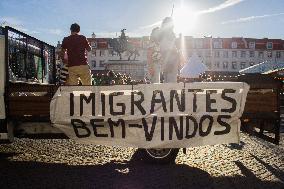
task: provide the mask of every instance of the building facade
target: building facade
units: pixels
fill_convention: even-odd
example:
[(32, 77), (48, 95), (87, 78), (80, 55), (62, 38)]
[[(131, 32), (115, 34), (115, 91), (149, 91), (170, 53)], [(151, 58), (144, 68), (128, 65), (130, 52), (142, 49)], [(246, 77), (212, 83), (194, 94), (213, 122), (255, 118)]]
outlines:
[(190, 57), (192, 53), (196, 53), (202, 59), (204, 64), (212, 71), (216, 71), (237, 72), (241, 70), (251, 66), (257, 64), (267, 61), (273, 63), (279, 63), (284, 62), (284, 40), (278, 39), (271, 39), (263, 38), (265, 39), (245, 38), (238, 37), (228, 38), (212, 38), (210, 37), (200, 38), (184, 37), (184, 50), (186, 57)]
[[(211, 71), (223, 72), (235, 72), (266, 61), (275, 64), (284, 62), (284, 40), (280, 39), (271, 39), (265, 38), (261, 39), (236, 37), (228, 38), (213, 38), (211, 37), (197, 38), (186, 36), (183, 39), (177, 38), (177, 44), (178, 48), (181, 48), (186, 61), (195, 53), (200, 57), (202, 61)], [(121, 61), (119, 56), (110, 45), (111, 38), (97, 38), (94, 34), (88, 40), (92, 47), (92, 51), (88, 53), (88, 60), (90, 67), (93, 71), (98, 71), (107, 69), (131, 75), (134, 78), (140, 79), (145, 73), (147, 69), (147, 47), (149, 43), (149, 37), (132, 38), (128, 38), (128, 41), (138, 49), (139, 54), (134, 61), (128, 61), (129, 52), (123, 52)]]
[[(120, 57), (117, 52), (116, 53), (112, 46), (111, 48), (110, 42), (111, 38), (98, 38), (93, 34), (92, 38), (88, 38), (89, 43), (92, 47), (92, 51), (88, 53), (88, 61), (90, 66), (92, 70), (103, 70), (106, 68), (106, 64), (109, 62), (113, 63), (113, 61), (117, 61), (119, 60), (121, 64), (122, 63), (126, 62), (127, 64), (128, 59), (131, 54), (127, 51), (123, 53), (122, 54), (122, 58), (120, 61)], [(130, 60), (134, 61), (141, 62), (145, 61), (147, 58), (146, 48), (145, 41), (143, 37), (139, 38), (128, 38), (128, 42), (138, 50), (138, 55), (135, 57), (135, 61), (134, 59), (134, 53), (130, 58)]]

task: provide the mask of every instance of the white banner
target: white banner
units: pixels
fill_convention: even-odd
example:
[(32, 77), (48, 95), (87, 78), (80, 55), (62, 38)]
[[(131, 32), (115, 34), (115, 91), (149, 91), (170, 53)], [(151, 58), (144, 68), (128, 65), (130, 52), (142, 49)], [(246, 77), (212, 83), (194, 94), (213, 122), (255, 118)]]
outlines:
[(129, 146), (143, 148), (177, 148), (216, 144), (223, 143), (238, 143), (240, 130), (240, 118), (244, 109), (246, 97), (249, 87), (246, 83), (236, 82), (200, 82), (196, 83), (179, 83), (128, 85), (104, 86), (64, 86), (59, 88), (52, 100), (50, 108), (50, 112), (51, 120), (54, 126), (62, 130), (67, 136), (80, 142), (106, 145)]

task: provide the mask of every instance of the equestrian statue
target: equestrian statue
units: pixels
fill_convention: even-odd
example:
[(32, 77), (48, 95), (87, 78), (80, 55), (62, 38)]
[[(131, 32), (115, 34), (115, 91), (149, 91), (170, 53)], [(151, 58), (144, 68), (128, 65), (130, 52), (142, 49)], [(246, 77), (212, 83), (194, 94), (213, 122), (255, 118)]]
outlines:
[(128, 41), (128, 37), (126, 36), (125, 31), (127, 29), (122, 29), (121, 31), (121, 35), (117, 38), (110, 39), (110, 41), (109, 42), (111, 47), (113, 48), (114, 52), (116, 52), (119, 56), (121, 61), (122, 59), (122, 53), (127, 52), (129, 52), (128, 61), (130, 61), (132, 56), (133, 56), (133, 59), (131, 60), (136, 60), (136, 57), (139, 56), (140, 56), (137, 46), (136, 48), (134, 44), (133, 44)]

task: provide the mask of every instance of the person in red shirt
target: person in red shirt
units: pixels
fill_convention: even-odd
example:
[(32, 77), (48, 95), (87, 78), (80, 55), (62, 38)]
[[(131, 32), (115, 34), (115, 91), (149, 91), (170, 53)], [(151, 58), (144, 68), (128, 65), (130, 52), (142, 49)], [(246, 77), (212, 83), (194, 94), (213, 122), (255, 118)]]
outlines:
[[(67, 85), (78, 85), (78, 79), (80, 78), (82, 85), (91, 85), (91, 75), (89, 67), (87, 60), (87, 51), (91, 51), (91, 47), (86, 37), (82, 35), (79, 35), (80, 30), (80, 26), (76, 23), (75, 23), (70, 26), (71, 35), (69, 36), (64, 38), (62, 44), (62, 50), (61, 57), (63, 61), (67, 66), (69, 75), (66, 82)], [(64, 55), (67, 51), (67, 55), (68, 59), (64, 58)]]

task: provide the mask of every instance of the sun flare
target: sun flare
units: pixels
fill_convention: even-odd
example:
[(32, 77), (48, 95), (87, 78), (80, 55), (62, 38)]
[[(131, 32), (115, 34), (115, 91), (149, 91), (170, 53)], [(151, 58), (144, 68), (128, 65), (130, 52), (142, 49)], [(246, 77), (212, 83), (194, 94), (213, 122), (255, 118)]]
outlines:
[(196, 27), (198, 15), (194, 10), (189, 8), (190, 7), (181, 6), (181, 7), (174, 11), (173, 20), (174, 20), (175, 32), (179, 34), (182, 33), (182, 34), (189, 33), (195, 29)]

